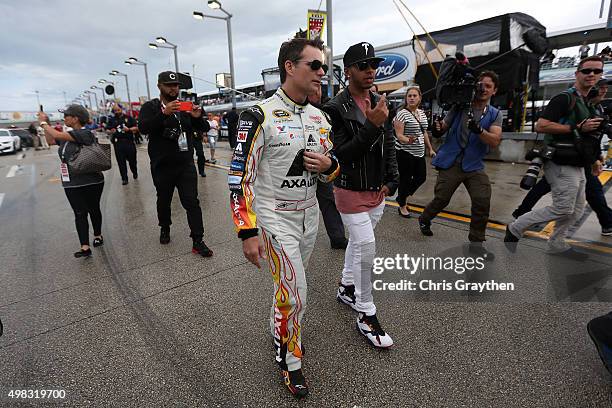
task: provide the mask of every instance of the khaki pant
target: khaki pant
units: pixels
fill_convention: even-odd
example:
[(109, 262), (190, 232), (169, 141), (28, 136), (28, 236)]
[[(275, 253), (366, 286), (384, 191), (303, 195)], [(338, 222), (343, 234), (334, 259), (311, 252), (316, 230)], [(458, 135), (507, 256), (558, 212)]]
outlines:
[(485, 232), (489, 216), (491, 193), (491, 187), (489, 179), (487, 175), (483, 170), (471, 172), (464, 172), (459, 164), (455, 164), (448, 169), (440, 169), (438, 175), (435, 187), (434, 198), (427, 206), (420, 217), (420, 221), (428, 223), (440, 212), (448, 205), (457, 188), (464, 183), (472, 202), (471, 209), (471, 215), (470, 230), (468, 238), (471, 242), (481, 242), (485, 241)]
[(586, 182), (584, 169), (581, 167), (558, 165), (548, 160), (544, 165), (544, 171), (546, 179), (551, 186), (552, 196), (552, 205), (526, 213), (507, 226), (511, 233), (517, 237), (521, 237), (526, 230), (535, 224), (556, 221), (554, 230), (549, 239), (548, 246), (550, 252), (561, 252), (571, 248), (565, 241), (568, 230), (582, 216), (585, 205), (585, 190)]

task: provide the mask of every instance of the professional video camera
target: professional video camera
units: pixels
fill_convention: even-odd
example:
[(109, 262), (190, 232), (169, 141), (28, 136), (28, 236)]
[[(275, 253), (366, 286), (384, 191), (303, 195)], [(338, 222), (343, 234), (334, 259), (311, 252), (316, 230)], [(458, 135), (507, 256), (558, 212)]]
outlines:
[(477, 79), (473, 68), (469, 65), (467, 57), (461, 52), (457, 52), (454, 56), (447, 56), (441, 65), (438, 79), (436, 85), (436, 98), (439, 104), (444, 110), (448, 110), (454, 107), (461, 108), (469, 108), (478, 89)]
[(520, 187), (525, 190), (530, 190), (535, 185), (540, 173), (544, 160), (551, 160), (555, 151), (554, 147), (546, 146), (535, 147), (526, 153), (525, 159), (531, 162), (527, 170), (520, 183)]

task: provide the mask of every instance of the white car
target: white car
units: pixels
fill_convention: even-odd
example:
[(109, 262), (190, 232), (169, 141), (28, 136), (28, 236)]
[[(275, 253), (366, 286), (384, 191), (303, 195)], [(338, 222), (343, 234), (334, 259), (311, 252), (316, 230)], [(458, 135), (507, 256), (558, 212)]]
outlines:
[(13, 135), (11, 133), (8, 129), (0, 129), (0, 153), (15, 153), (21, 149), (21, 140), (19, 136)]

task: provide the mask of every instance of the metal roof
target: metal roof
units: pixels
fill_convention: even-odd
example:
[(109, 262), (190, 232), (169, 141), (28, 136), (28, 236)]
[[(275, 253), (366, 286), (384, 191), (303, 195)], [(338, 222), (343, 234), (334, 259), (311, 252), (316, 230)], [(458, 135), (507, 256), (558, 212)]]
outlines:
[(606, 23), (600, 23), (596, 24), (557, 31), (548, 33), (547, 37), (549, 42), (549, 49), (562, 49), (581, 45), (586, 40), (588, 44), (591, 44), (610, 41), (612, 37), (612, 30), (606, 28)]

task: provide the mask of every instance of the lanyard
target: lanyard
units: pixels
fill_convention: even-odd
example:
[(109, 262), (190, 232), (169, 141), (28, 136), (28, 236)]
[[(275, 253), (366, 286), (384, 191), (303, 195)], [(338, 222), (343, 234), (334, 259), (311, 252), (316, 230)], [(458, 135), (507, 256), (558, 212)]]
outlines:
[(480, 123), (487, 113), (489, 107), (488, 103), (484, 108), (482, 113), (478, 121), (479, 125)]
[[(181, 133), (183, 132), (181, 121), (179, 116), (177, 116), (176, 112), (173, 112), (172, 114), (177, 120), (179, 124), (179, 128)], [(162, 113), (166, 106), (163, 101), (162, 102), (160, 98), (161, 105), (162, 109), (161, 107)]]

